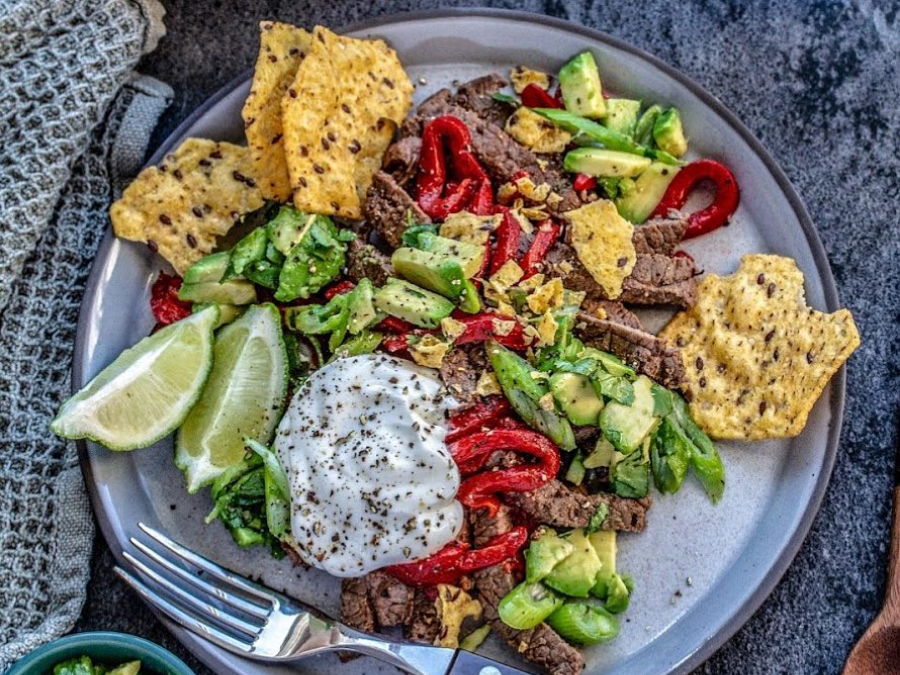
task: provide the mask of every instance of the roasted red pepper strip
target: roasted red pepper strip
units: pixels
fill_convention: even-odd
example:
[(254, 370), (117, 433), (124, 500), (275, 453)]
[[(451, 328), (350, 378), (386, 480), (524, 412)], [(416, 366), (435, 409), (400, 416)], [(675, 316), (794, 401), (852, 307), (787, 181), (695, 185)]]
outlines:
[(526, 86), (521, 94), (522, 104), (527, 107), (532, 108), (564, 108), (563, 104), (559, 101), (547, 91), (535, 83)]
[[(515, 350), (525, 350), (531, 342), (526, 339), (523, 325), (514, 318), (488, 312), (484, 312), (472, 315), (466, 314), (460, 311), (456, 311), (452, 314), (454, 319), (466, 324), (466, 330), (455, 340), (455, 344), (459, 345), (486, 341), (492, 339), (506, 347)], [(501, 335), (495, 332), (495, 321), (506, 322), (511, 322), (515, 324), (507, 334)]]
[(400, 581), (411, 586), (420, 586), (444, 583), (451, 584), (455, 582), (463, 575), (497, 564), (514, 557), (528, 540), (527, 528), (519, 526), (489, 540), (484, 547), (474, 550), (469, 550), (469, 545), (458, 541), (452, 542), (436, 553), (422, 560), (387, 567), (386, 571)]
[(382, 348), (389, 353), (393, 354), (403, 352), (409, 349), (408, 335), (404, 334), (402, 335), (394, 335), (385, 337), (381, 344)]
[(492, 196), (489, 178), (470, 149), (471, 137), (468, 129), (462, 121), (452, 116), (440, 116), (428, 123), (423, 132), (417, 181), (417, 200), (422, 209), (432, 218), (439, 221), (443, 220), (450, 214), (469, 208), (488, 214)]
[(487, 398), (482, 402), (472, 407), (451, 415), (449, 419), (450, 429), (445, 439), (445, 443), (452, 443), (467, 435), (476, 431), (481, 431), (483, 427), (504, 415), (511, 409), (505, 397), (501, 396), (492, 396)]
[(495, 231), (496, 241), (491, 258), (489, 274), (494, 275), (508, 260), (515, 260), (518, 254), (521, 227), (511, 211), (504, 207), (497, 207), (503, 216), (499, 225)]
[(192, 310), (192, 303), (187, 301), (179, 300), (178, 293), (183, 282), (181, 278), (161, 272), (151, 288), (150, 308), (158, 324), (162, 326), (168, 325), (189, 316)]
[(739, 202), (739, 190), (735, 177), (727, 167), (712, 160), (699, 160), (684, 166), (675, 176), (652, 215), (666, 217), (671, 209), (679, 210), (683, 207), (692, 191), (700, 181), (709, 180), (715, 184), (716, 192), (713, 202), (708, 206), (690, 215), (684, 238), (691, 238), (708, 233), (724, 225), (737, 209)]
[(395, 334), (404, 334), (416, 330), (416, 326), (402, 319), (392, 316), (387, 316), (380, 321), (377, 327), (380, 330)]
[(534, 275), (538, 270), (538, 266), (544, 259), (548, 251), (555, 245), (559, 238), (561, 231), (561, 227), (549, 219), (540, 222), (535, 236), (528, 250), (522, 258), (520, 262), (520, 266), (524, 272), (523, 280), (527, 279)]
[(355, 283), (349, 280), (343, 280), (326, 289), (323, 293), (324, 297), (329, 300), (338, 295), (346, 294), (354, 289), (356, 285)]
[(595, 177), (584, 174), (577, 174), (573, 182), (573, 188), (577, 191), (582, 191), (597, 188), (597, 181)]
[(495, 515), (500, 505), (495, 493), (515, 491), (521, 492), (534, 490), (548, 482), (558, 473), (561, 462), (559, 452), (551, 441), (539, 433), (523, 430), (494, 430), (470, 435), (453, 444), (450, 449), (455, 461), (468, 470), (483, 463), (495, 450), (509, 450), (530, 455), (538, 459), (538, 463), (522, 465), (500, 470), (480, 473), (466, 479), (458, 490), (457, 499), (471, 509), (486, 508), (490, 516)]

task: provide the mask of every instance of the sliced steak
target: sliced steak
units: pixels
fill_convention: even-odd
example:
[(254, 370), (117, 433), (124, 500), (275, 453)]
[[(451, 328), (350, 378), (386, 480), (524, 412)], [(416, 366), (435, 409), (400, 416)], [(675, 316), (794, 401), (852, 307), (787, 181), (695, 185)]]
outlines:
[(365, 577), (359, 578), (346, 578), (341, 581), (340, 606), (340, 618), (343, 623), (353, 628), (367, 632), (373, 632), (375, 628), (374, 611), (369, 601), (367, 581)]
[(504, 127), (513, 110), (511, 106), (496, 100), (493, 95), (508, 85), (506, 81), (500, 74), (493, 73), (475, 79), (459, 85), (454, 101), (458, 105), (476, 114), (483, 119), (500, 127)]
[(578, 317), (577, 332), (586, 345), (612, 353), (639, 372), (644, 374), (668, 388), (676, 388), (683, 382), (685, 374), (683, 362), (677, 349), (649, 333), (606, 320), (601, 320), (580, 311)]
[(415, 176), (418, 166), (421, 148), (421, 139), (417, 136), (408, 136), (391, 144), (385, 153), (382, 166), (383, 171), (391, 175), (398, 184), (405, 189)]
[(413, 221), (419, 223), (430, 222), (430, 218), (423, 212), (413, 198), (387, 173), (380, 171), (374, 175), (373, 182), (368, 191), (364, 209), (365, 218), (391, 247), (396, 248), (402, 244), (401, 237), (407, 226), (408, 213)]
[(573, 431), (575, 438), (576, 445), (581, 453), (585, 455), (589, 454), (595, 449), (596, 443), (600, 436), (600, 430), (598, 426), (589, 425), (587, 426), (574, 426)]
[(624, 281), (622, 291), (618, 299), (629, 304), (646, 305), (673, 305), (684, 309), (693, 306), (697, 299), (697, 287), (696, 278), (697, 272), (691, 259), (684, 257), (672, 257), (661, 254), (639, 254), (631, 274)]
[(406, 624), (412, 615), (414, 600), (414, 589), (404, 584), (385, 572), (377, 571), (369, 573), (365, 578), (368, 589), (368, 596), (378, 627), (382, 628)]
[(452, 395), (463, 409), (471, 407), (481, 401), (481, 397), (476, 392), (477, 384), (481, 374), (487, 365), (487, 359), (483, 345), (476, 344), (452, 348), (444, 358), (439, 373), (442, 381)]
[(411, 617), (404, 629), (404, 635), (410, 640), (422, 643), (433, 644), (439, 635), (441, 627), (435, 601), (429, 599), (425, 593), (416, 589)]
[(513, 528), (514, 524), (511, 511), (507, 506), (501, 504), (495, 516), (490, 518), (485, 510), (470, 511), (469, 523), (472, 535), (472, 543), (475, 548), (481, 547), (494, 537), (507, 532)]
[(584, 292), (589, 299), (606, 299), (605, 293), (578, 258), (575, 249), (567, 243), (560, 241), (551, 249), (547, 253), (541, 265), (541, 269), (547, 276), (560, 278), (565, 288), (573, 291)]
[(682, 240), (687, 226), (687, 218), (655, 218), (641, 225), (636, 225), (634, 229), (633, 244), (638, 254), (656, 254), (671, 255)]
[(529, 492), (509, 493), (506, 497), (507, 501), (539, 522), (555, 527), (569, 528), (580, 527), (587, 527), (592, 517), (603, 504), (608, 507), (608, 515), (601, 525), (601, 529), (631, 532), (642, 532), (646, 526), (646, 514), (652, 504), (650, 498), (636, 499), (626, 499), (613, 494), (603, 493), (588, 495), (580, 492), (555, 479), (537, 489)]
[(450, 89), (444, 88), (433, 94), (419, 105), (416, 112), (407, 116), (401, 124), (399, 132), (401, 139), (411, 136), (421, 137), (425, 120), (439, 116), (454, 107), (453, 94)]
[(365, 242), (364, 237), (358, 237), (348, 244), (347, 259), (347, 276), (357, 282), (364, 278), (370, 279), (375, 286), (382, 286), (393, 274), (393, 269), (390, 258), (379, 250), (373, 245)]
[(633, 328), (637, 330), (644, 331), (645, 329), (637, 316), (618, 301), (589, 298), (583, 302), (582, 307), (583, 311), (595, 317), (600, 318), (597, 311), (602, 310), (607, 320), (616, 323)]

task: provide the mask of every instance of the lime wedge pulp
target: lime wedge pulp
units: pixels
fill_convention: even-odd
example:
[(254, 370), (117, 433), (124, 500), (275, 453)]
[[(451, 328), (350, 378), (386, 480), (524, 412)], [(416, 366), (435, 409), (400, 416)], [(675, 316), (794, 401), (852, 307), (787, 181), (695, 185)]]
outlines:
[(213, 368), (202, 394), (177, 434), (175, 463), (184, 471), (189, 492), (194, 493), (243, 460), (245, 456), (244, 436), (265, 445), (269, 443), (283, 411), (287, 387), (287, 357), (281, 329), (281, 314), (271, 303), (250, 307), (243, 316), (219, 331), (215, 343)]
[(219, 308), (210, 307), (162, 329), (126, 350), (79, 392), (64, 403), (50, 426), (51, 431), (64, 438), (75, 439), (88, 438), (113, 450), (124, 451), (149, 446), (174, 431), (184, 420), (197, 400), (210, 373), (213, 361), (214, 328), (219, 318)]

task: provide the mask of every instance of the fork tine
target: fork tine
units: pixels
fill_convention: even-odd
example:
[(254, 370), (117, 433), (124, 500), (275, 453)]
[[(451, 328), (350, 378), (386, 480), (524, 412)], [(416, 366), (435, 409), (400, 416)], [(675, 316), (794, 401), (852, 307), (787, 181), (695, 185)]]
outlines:
[(140, 522), (138, 526), (147, 534), (174, 554), (210, 575), (246, 593), (269, 603), (273, 603), (277, 599), (272, 594), (259, 586), (239, 577), (226, 569), (199, 555), (175, 542), (156, 530)]
[(257, 618), (266, 619), (271, 609), (271, 604), (267, 607), (259, 606), (208, 582), (195, 575), (161, 555), (138, 539), (133, 537), (129, 540), (139, 550), (169, 572), (206, 593), (217, 598), (225, 604), (232, 606), (244, 613)]
[(201, 621), (196, 617), (186, 612), (160, 595), (153, 591), (141, 581), (117, 565), (114, 569), (118, 576), (150, 604), (158, 609), (171, 620), (223, 648), (232, 652), (246, 655), (252, 651), (251, 645)]
[(214, 620), (227, 628), (245, 633), (252, 638), (259, 633), (261, 626), (252, 624), (229, 613), (187, 592), (137, 559), (127, 551), (123, 551), (123, 556), (145, 577), (153, 581), (182, 604), (198, 613), (203, 617)]

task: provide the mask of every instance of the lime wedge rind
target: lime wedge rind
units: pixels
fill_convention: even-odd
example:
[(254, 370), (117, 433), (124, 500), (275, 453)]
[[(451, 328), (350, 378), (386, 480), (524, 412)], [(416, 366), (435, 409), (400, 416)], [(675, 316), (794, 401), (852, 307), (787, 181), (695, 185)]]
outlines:
[(50, 425), (50, 430), (61, 437), (74, 440), (87, 439), (115, 451), (127, 451), (150, 446), (169, 435), (182, 424), (199, 398), (213, 364), (213, 331), (219, 317), (219, 308), (210, 307), (158, 331), (126, 350), (96, 376), (80, 391), (65, 402)]
[(264, 444), (270, 442), (284, 409), (288, 383), (288, 362), (281, 326), (281, 314), (274, 305), (267, 303), (249, 308), (244, 315), (218, 332), (214, 351), (213, 368), (202, 395), (176, 436), (175, 463), (185, 474), (188, 492), (193, 494), (208, 485), (245, 457), (243, 437), (248, 436)]

